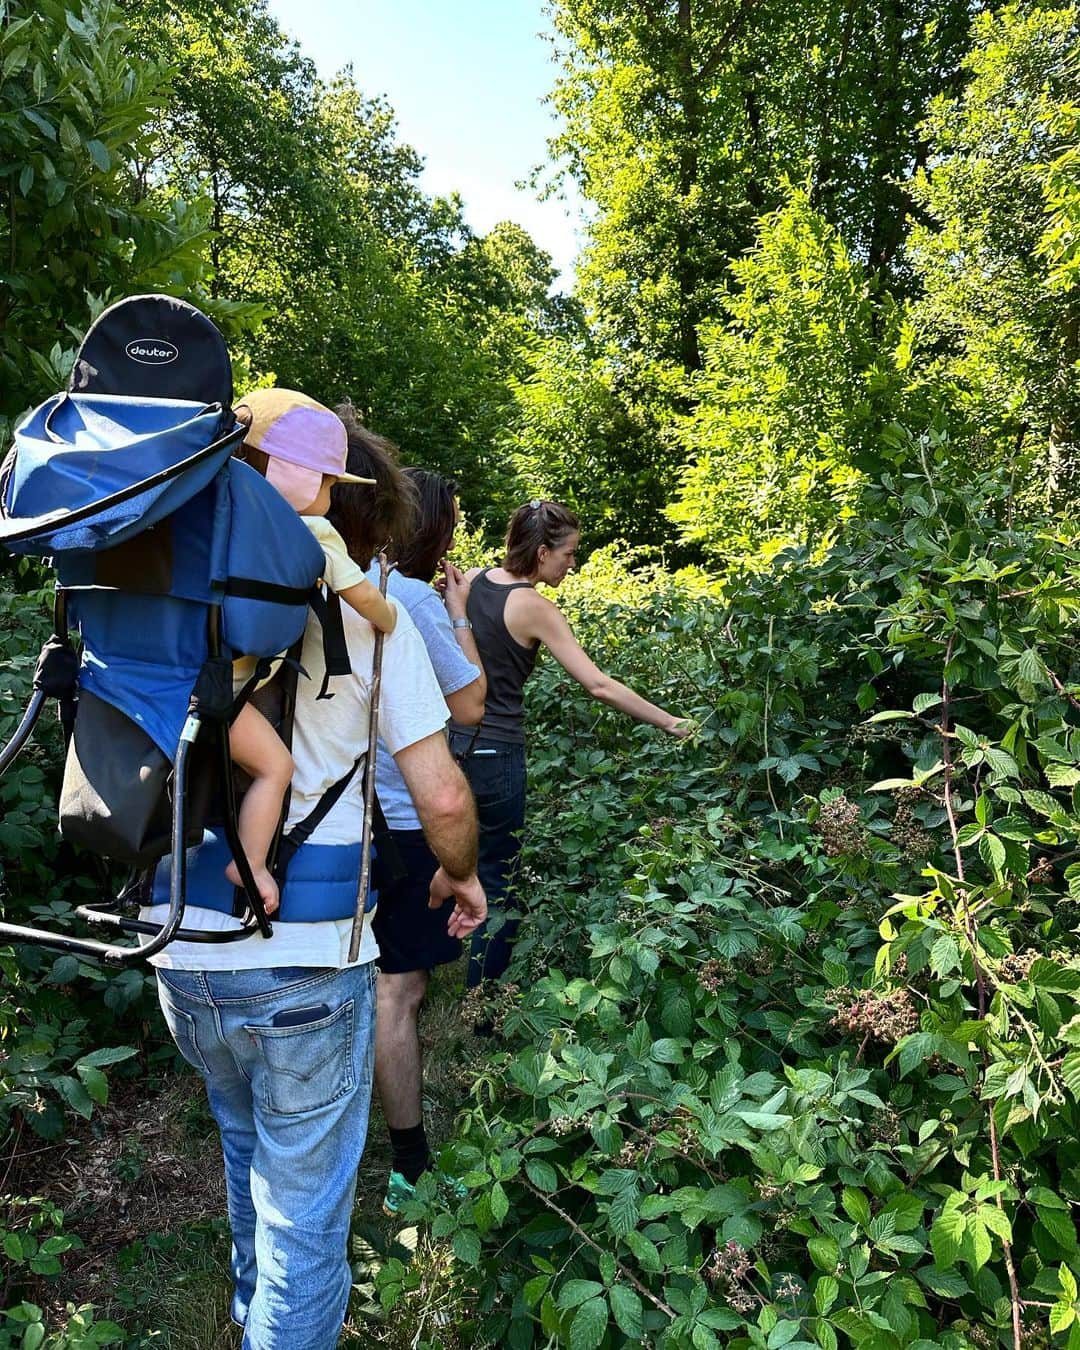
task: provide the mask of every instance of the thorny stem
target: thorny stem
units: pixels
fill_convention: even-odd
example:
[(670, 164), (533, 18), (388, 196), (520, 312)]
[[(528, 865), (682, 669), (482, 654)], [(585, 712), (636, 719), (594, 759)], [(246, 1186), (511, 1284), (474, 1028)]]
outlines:
[(1080, 700), (1068, 691), (1060, 679), (1055, 673), (1047, 667), (1047, 672), (1057, 692), (1061, 695), (1075, 708), (1080, 709)]
[[(562, 1219), (580, 1239), (600, 1254), (605, 1254), (605, 1249), (592, 1239), (585, 1231), (570, 1215), (530, 1182), (526, 1181), (525, 1185), (543, 1204)], [(644, 1297), (673, 1321), (678, 1317), (675, 1310), (656, 1296), (645, 1286), (621, 1263), (616, 1260), (615, 1265), (620, 1275)]]
[[(960, 887), (966, 891), (966, 880), (952, 798), (953, 766), (949, 733), (949, 684), (947, 676), (943, 674), (940, 730), (944, 765), (944, 797)], [(960, 911), (972, 954), (977, 988), (980, 1020), (986, 1017), (987, 1006), (985, 973), (978, 953), (977, 939), (978, 935), (977, 920), (969, 907), (964, 902)], [(1002, 1237), (1003, 1254), (1009, 1279), (1014, 1350), (1022, 1350), (1021, 1303), (1011, 1242)], [(993, 1101), (987, 1109), (994, 1180), (1001, 1182), (1000, 1150)], [(946, 671), (951, 660), (954, 639), (950, 634), (943, 663)], [(1004, 1211), (1003, 1199), (999, 1193), (994, 1197), (999, 1210)], [(984, 1073), (988, 1056), (983, 1050)]]

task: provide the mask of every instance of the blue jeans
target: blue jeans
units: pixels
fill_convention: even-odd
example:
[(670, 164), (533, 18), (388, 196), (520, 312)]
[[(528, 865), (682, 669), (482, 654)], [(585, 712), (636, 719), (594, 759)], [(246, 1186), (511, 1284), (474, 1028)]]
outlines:
[(472, 934), (467, 984), (471, 989), (486, 979), (498, 979), (508, 967), (521, 915), (505, 903), (508, 890), (514, 880), (524, 824), (527, 784), (525, 746), (454, 731), (450, 737), (451, 750), (459, 757), (476, 799), (479, 822), (479, 842), (478, 875), (487, 895), (489, 919)]
[(347, 1249), (357, 1170), (366, 1137), (372, 1084), (376, 974), (373, 962), (343, 970), (302, 967), (214, 972), (158, 969), (159, 998), (168, 1026), (184, 1058), (205, 1077), (210, 1107), (221, 1133), (232, 1238), (233, 1320), (244, 1328), (243, 1350), (332, 1350), (337, 1345), (352, 1285)]

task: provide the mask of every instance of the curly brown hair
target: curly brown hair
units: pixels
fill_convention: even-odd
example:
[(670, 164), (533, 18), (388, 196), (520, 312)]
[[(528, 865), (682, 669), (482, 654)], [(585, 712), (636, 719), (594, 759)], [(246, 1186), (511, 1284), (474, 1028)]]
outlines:
[(356, 408), (349, 400), (335, 407), (335, 412), (345, 425), (348, 437), (347, 472), (376, 480), (375, 487), (339, 482), (332, 489), (328, 519), (341, 535), (351, 556), (361, 566), (367, 566), (376, 552), (386, 547), (394, 548), (414, 534), (417, 511), (417, 493), (399, 463), (397, 447), (390, 441), (365, 427)]

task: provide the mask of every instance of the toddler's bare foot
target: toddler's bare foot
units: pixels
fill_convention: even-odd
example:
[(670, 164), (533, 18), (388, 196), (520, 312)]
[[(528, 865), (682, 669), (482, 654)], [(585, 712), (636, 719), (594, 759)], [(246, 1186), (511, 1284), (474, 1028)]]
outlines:
[[(273, 914), (279, 908), (279, 894), (277, 884), (267, 868), (253, 868), (252, 873), (256, 888), (262, 900), (265, 911), (268, 915)], [(226, 868), (226, 877), (234, 886), (243, 886), (236, 862), (232, 860)]]

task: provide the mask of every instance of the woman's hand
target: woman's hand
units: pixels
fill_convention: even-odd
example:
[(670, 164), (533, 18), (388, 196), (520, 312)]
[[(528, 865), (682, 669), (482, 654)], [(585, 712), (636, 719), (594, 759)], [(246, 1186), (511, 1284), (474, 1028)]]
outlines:
[(442, 594), (447, 611), (451, 618), (465, 618), (467, 605), (471, 584), (462, 571), (449, 561), (442, 560), (443, 576), (436, 583), (436, 588)]
[(691, 736), (698, 728), (698, 724), (695, 719), (686, 717), (674, 717), (670, 724), (662, 729), (679, 739), (685, 739)]

